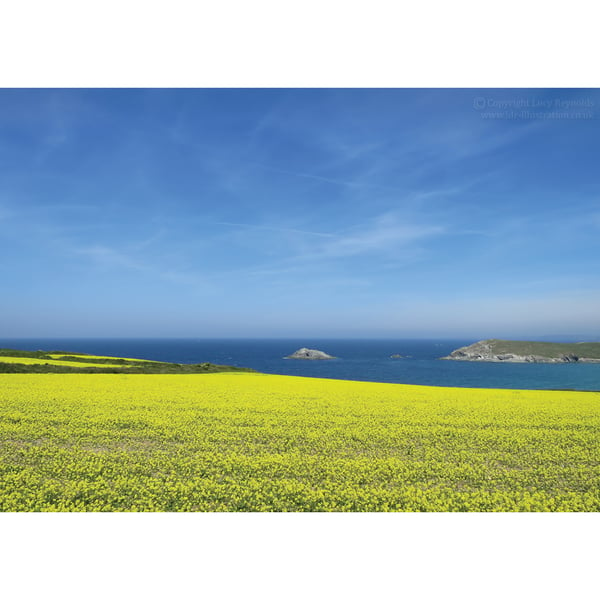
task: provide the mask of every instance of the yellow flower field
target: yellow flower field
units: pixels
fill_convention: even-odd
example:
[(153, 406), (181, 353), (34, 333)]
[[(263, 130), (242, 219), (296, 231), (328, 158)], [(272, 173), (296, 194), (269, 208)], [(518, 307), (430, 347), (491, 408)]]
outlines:
[[(46, 364), (58, 366), (77, 367), (89, 367), (106, 368), (109, 366), (113, 366), (105, 363), (82, 362), (71, 360), (52, 360), (41, 358), (20, 357), (0, 356), (0, 362), (15, 364), (34, 365), (44, 365)], [(119, 365), (119, 367), (131, 367), (132, 365), (124, 363)], [(97, 359), (102, 357), (93, 357)]]
[(0, 511), (600, 511), (600, 393), (442, 388), (239, 373), (192, 375), (72, 374), (0, 374)]
[(47, 355), (55, 359), (70, 358), (75, 359), (79, 358), (90, 359), (106, 359), (114, 361), (116, 360), (121, 361), (144, 362), (157, 362), (145, 359), (131, 358), (127, 358), (107, 356), (92, 355), (84, 354), (68, 354), (64, 353), (60, 354), (53, 353)]

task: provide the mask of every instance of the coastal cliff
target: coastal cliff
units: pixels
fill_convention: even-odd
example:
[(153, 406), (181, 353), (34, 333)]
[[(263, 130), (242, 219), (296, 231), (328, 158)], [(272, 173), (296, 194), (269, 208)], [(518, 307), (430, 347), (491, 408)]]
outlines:
[(600, 343), (585, 342), (579, 343), (558, 343), (515, 341), (492, 339), (477, 342), (471, 345), (459, 348), (441, 359), (450, 360), (527, 363), (570, 363), (575, 362), (600, 363)]

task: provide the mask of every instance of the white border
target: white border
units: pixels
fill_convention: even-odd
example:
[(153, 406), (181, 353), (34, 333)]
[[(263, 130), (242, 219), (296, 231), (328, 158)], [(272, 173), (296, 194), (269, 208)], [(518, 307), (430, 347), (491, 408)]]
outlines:
[(590, 1), (572, 0), (568, 3), (507, 0), (493, 6), (471, 0), (400, 3), (384, 0), (373, 0), (369, 3), (338, 0), (307, 0), (283, 3), (279, 0), (223, 0), (211, 3), (174, 0), (168, 3), (119, 0), (96, 2), (22, 0), (1, 7), (2, 33), (0, 40), (2, 63), (0, 85), (7, 87), (585, 87), (598, 85), (596, 20)]
[(185, 598), (287, 600), (292, 599), (434, 598), (472, 600), (551, 598), (584, 598), (597, 588), (597, 555), (595, 547), (600, 516), (580, 513), (544, 514), (246, 514), (165, 514), (34, 514), (0, 515), (2, 580), (3, 597), (12, 599), (33, 598), (76, 600)]

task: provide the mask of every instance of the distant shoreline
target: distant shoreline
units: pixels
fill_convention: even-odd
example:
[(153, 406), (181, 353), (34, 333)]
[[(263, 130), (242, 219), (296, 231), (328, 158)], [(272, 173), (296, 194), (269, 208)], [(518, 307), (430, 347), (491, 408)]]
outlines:
[(447, 356), (440, 358), (444, 360), (451, 360), (481, 362), (534, 363), (600, 363), (600, 343), (596, 342), (561, 343), (500, 340), (496, 339), (480, 340), (473, 344), (456, 349)]

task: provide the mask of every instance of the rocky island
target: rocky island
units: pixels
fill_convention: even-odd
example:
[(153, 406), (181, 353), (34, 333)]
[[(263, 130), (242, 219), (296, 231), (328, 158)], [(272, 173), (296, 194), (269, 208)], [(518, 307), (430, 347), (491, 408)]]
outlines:
[(574, 362), (587, 363), (600, 363), (600, 343), (590, 342), (568, 343), (535, 342), (490, 339), (477, 342), (471, 345), (459, 348), (441, 359), (450, 360), (527, 363), (570, 363)]
[(322, 351), (314, 349), (302, 348), (292, 354), (283, 358), (290, 359), (317, 360), (323, 360), (334, 359), (335, 357), (329, 355)]

